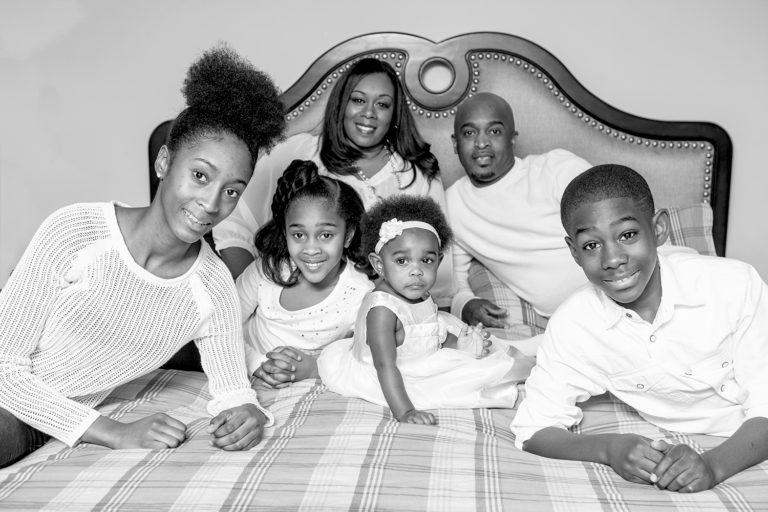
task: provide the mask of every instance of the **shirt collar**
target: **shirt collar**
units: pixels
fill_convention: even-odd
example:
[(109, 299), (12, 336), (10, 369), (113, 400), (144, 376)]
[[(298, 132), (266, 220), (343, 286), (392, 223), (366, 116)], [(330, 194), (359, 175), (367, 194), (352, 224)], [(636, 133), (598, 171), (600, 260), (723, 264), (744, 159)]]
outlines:
[[(696, 307), (704, 305), (704, 301), (689, 287), (684, 286), (681, 280), (680, 269), (664, 255), (657, 253), (661, 279), (662, 297), (657, 314), (657, 321), (666, 318), (676, 306)], [(604, 310), (603, 322), (606, 330), (615, 326), (630, 310), (616, 303), (601, 289), (596, 286), (592, 285), (595, 292)], [(633, 311), (632, 316), (638, 316)]]

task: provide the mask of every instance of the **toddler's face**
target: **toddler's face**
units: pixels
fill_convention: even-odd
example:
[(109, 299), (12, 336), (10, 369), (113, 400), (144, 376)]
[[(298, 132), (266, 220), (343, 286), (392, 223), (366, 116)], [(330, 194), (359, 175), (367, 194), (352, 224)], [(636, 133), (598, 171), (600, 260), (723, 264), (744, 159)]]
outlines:
[(402, 234), (387, 242), (380, 252), (377, 260), (373, 261), (374, 267), (384, 279), (385, 283), (392, 292), (409, 302), (418, 302), (425, 298), (436, 280), (437, 270), (442, 257), (438, 241), (434, 234), (426, 230), (417, 228), (405, 229)]
[(656, 247), (663, 242), (666, 236), (666, 226), (659, 223), (659, 214), (651, 217), (630, 198), (613, 198), (591, 203), (585, 203), (574, 212), (566, 240), (575, 260), (582, 268), (590, 282), (600, 288), (614, 301), (638, 312), (645, 310), (656, 311), (661, 297), (661, 286)]
[(347, 235), (345, 222), (326, 201), (307, 198), (293, 202), (287, 210), (285, 220), (285, 228), (288, 251), (292, 260), (297, 266), (306, 281), (320, 286), (333, 285), (338, 274), (344, 249), (351, 239), (351, 234)]

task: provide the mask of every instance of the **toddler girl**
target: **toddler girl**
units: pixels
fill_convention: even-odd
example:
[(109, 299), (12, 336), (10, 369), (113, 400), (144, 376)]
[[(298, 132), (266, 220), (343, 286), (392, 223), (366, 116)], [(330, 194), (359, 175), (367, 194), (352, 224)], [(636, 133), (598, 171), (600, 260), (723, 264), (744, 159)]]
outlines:
[[(366, 296), (359, 310), (353, 339), (341, 340), (323, 350), (317, 362), (320, 377), (331, 390), (343, 395), (362, 398), (381, 405), (388, 405), (399, 422), (430, 424), (437, 423), (433, 415), (420, 409), (448, 408), (513, 407), (517, 396), (516, 383), (527, 376), (532, 362), (527, 358), (518, 364), (502, 350), (486, 350), (480, 329), (470, 329), (455, 317), (438, 311), (429, 293), (446, 245), (451, 241), (452, 233), (438, 205), (430, 198), (411, 196), (392, 196), (375, 205), (365, 216), (363, 222), (363, 248), (369, 252), (369, 262), (380, 278), (376, 288)], [(467, 344), (469, 351), (452, 348)], [(490, 351), (490, 355), (476, 360)]]
[(255, 242), (259, 257), (247, 267), (236, 283), (243, 314), (247, 369), (271, 386), (281, 386), (316, 374), (313, 354), (326, 345), (347, 335), (353, 326), (357, 309), (363, 297), (374, 286), (365, 274), (355, 269), (355, 262), (364, 263), (360, 250), (360, 233), (358, 227), (364, 208), (358, 194), (347, 184), (318, 174), (317, 165), (311, 161), (293, 160), (279, 180), (271, 206), (273, 218), (257, 232)]

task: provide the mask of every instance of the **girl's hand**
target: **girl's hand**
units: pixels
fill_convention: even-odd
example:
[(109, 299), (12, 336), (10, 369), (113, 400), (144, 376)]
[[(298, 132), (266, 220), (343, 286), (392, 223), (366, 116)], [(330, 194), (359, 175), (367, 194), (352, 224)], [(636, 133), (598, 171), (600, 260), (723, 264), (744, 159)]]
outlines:
[(263, 427), (267, 420), (262, 412), (254, 404), (245, 404), (223, 411), (211, 419), (207, 431), (211, 436), (211, 445), (229, 451), (248, 450), (255, 446), (262, 440), (263, 432)]
[(291, 382), (318, 377), (316, 358), (292, 347), (281, 346), (266, 354), (267, 358), (255, 372), (254, 376), (260, 379), (270, 387), (279, 388), (288, 386)]
[(186, 425), (164, 413), (157, 413), (130, 423), (122, 423), (103, 416), (99, 417), (84, 434), (80, 440), (116, 449), (129, 449), (134, 448), (155, 449), (177, 448), (186, 438)]
[(421, 411), (413, 409), (403, 413), (397, 420), (402, 423), (407, 423), (427, 425), (436, 425), (437, 421), (433, 414), (425, 411)]
[(474, 326), (468, 326), (465, 332), (458, 338), (457, 345), (458, 349), (469, 353), (478, 359), (489, 355), (492, 342), (490, 339), (490, 334), (484, 328), (482, 322)]

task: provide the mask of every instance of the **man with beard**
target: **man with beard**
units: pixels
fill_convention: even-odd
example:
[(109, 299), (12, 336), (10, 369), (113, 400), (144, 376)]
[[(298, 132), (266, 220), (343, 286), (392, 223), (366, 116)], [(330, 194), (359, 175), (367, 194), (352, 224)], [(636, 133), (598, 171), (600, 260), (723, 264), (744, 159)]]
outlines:
[[(477, 93), (460, 105), (454, 121), (453, 145), (466, 174), (447, 190), (447, 212), (455, 237), (453, 260), (458, 291), (453, 300), (451, 311), (471, 326), (481, 322), (484, 326), (506, 328), (508, 333), (527, 336), (541, 332), (524, 324), (523, 316), (543, 330), (546, 320), (569, 294), (586, 282), (584, 275), (574, 262), (564, 239), (566, 235), (560, 221), (560, 201), (563, 191), (572, 179), (590, 167), (589, 163), (566, 150), (556, 149), (540, 155), (530, 155), (520, 159), (513, 154), (517, 135), (512, 109), (504, 99), (492, 93)], [(468, 278), (470, 264), (473, 258), (478, 260), (514, 294), (506, 308), (476, 296), (469, 287)], [(519, 307), (520, 298), (530, 304), (536, 314), (523, 307)]]

